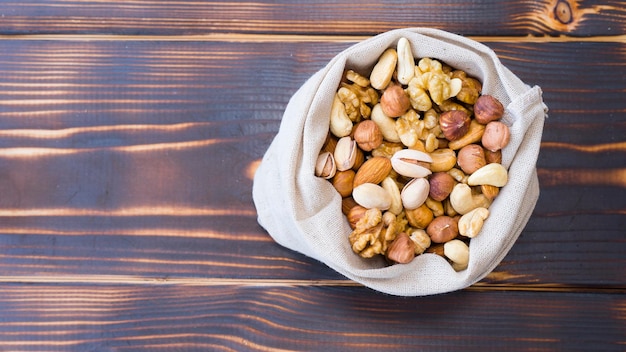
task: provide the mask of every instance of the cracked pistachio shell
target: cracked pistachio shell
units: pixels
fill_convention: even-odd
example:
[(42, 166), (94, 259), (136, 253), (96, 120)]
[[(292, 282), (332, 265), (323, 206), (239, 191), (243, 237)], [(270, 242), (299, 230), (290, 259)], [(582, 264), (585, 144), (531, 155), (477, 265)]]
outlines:
[(315, 176), (322, 177), (326, 179), (330, 179), (334, 176), (336, 172), (336, 168), (335, 161), (333, 155), (329, 152), (323, 152), (318, 156), (315, 169)]
[(335, 148), (334, 155), (335, 162), (337, 171), (344, 171), (352, 168), (356, 162), (357, 154), (357, 143), (348, 136), (339, 139)]
[(404, 176), (414, 178), (424, 178), (432, 173), (429, 167), (429, 163), (433, 161), (429, 154), (417, 150), (409, 149), (403, 149), (396, 152), (391, 158), (392, 168), (398, 173)]
[(410, 210), (415, 209), (421, 206), (426, 200), (428, 196), (430, 187), (428, 181), (424, 178), (415, 178), (408, 182), (403, 188), (401, 195), (402, 202), (405, 208)]

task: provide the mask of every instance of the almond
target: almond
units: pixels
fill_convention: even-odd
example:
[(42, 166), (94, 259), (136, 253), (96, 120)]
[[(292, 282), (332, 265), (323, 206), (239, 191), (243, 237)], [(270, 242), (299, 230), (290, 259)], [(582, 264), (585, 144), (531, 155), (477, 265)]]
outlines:
[(378, 157), (373, 157), (364, 162), (357, 172), (354, 178), (353, 188), (355, 188), (362, 184), (367, 183), (379, 184), (388, 176), (392, 169), (391, 162), (388, 158), (380, 156)]

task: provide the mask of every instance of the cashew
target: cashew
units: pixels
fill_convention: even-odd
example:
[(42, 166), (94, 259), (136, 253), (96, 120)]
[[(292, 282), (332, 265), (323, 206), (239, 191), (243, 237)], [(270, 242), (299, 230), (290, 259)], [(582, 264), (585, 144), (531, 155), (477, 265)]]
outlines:
[(452, 206), (456, 212), (462, 215), (466, 214), (480, 206), (483, 206), (485, 201), (487, 198), (483, 194), (473, 195), (471, 189), (467, 184), (459, 183), (453, 189), (449, 197)]
[(396, 67), (398, 56), (396, 50), (392, 48), (389, 48), (381, 55), (378, 61), (372, 70), (370, 77), (370, 82), (372, 87), (379, 90), (382, 90), (387, 87), (391, 80)]
[(333, 103), (331, 108), (330, 121), (330, 130), (332, 134), (339, 138), (347, 136), (351, 133), (353, 127), (353, 123), (348, 116), (346, 111), (345, 106), (338, 96), (337, 93), (334, 98)]
[(397, 53), (398, 57), (397, 62), (397, 78), (398, 82), (406, 86), (414, 76), (415, 70), (415, 63), (409, 41), (404, 37), (399, 39), (397, 46)]
[(444, 244), (444, 255), (453, 262), (453, 267), (456, 271), (460, 271), (466, 269), (468, 265), (469, 261), (469, 248), (464, 242), (460, 240), (456, 239), (449, 241)]
[(484, 221), (489, 215), (489, 210), (483, 207), (479, 207), (462, 216), (459, 220), (458, 226), (460, 234), (467, 237), (472, 238), (476, 237), (480, 231), (483, 225)]
[(392, 118), (388, 116), (384, 113), (380, 104), (376, 104), (372, 109), (371, 115), (370, 119), (376, 123), (381, 131), (383, 135), (384, 140), (391, 142), (397, 143), (402, 142), (397, 132), (396, 127), (396, 121)]
[(381, 183), (382, 188), (386, 190), (389, 194), (391, 199), (391, 203), (388, 211), (398, 216), (402, 211), (403, 207), (400, 190), (395, 180), (390, 177), (386, 177)]
[(482, 167), (469, 176), (468, 180), (468, 184), (472, 186), (481, 185), (489, 185), (497, 187), (503, 187), (507, 183), (508, 179), (508, 174), (506, 168), (500, 164), (496, 163), (491, 163)]

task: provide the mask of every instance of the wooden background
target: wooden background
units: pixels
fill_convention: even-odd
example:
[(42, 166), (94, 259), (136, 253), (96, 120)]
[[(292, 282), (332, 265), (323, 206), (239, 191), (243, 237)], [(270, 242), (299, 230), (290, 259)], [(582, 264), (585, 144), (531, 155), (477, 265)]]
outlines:
[[(425, 350), (626, 351), (626, 1), (369, 1), (255, 2), (159, 1), (2, 0), (0, 12), (0, 351), (252, 351), (309, 350), (408, 351)], [(291, 95), (338, 52), (367, 37), (390, 29), (415, 26), (440, 28), (481, 41), (496, 51), (503, 63), (528, 84), (541, 86), (549, 109), (538, 164), (542, 195), (526, 228), (503, 262), (486, 279), (463, 291), (421, 298), (405, 298), (383, 295), (349, 281), (322, 264), (277, 245), (257, 223), (251, 193), (253, 171), (279, 127), (283, 111)]]

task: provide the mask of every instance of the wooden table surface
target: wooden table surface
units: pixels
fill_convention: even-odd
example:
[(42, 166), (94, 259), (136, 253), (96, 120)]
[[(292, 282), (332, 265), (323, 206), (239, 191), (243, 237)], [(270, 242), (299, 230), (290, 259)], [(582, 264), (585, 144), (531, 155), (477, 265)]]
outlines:
[[(248, 351), (305, 350), (327, 351), (508, 350), (539, 351), (625, 351), (626, 341), (626, 1), (364, 1), (261, 1), (257, 2), (2, 0), (0, 4), (0, 307), (0, 351)], [(346, 279), (319, 262), (279, 246), (257, 223), (251, 193), (254, 170), (278, 129), (290, 95), (340, 51), (367, 37), (395, 28), (416, 26), (444, 29), (486, 43), (523, 82), (542, 87), (549, 110), (537, 165), (542, 193), (528, 225), (501, 264), (481, 282), (455, 293), (407, 299), (381, 294)]]

